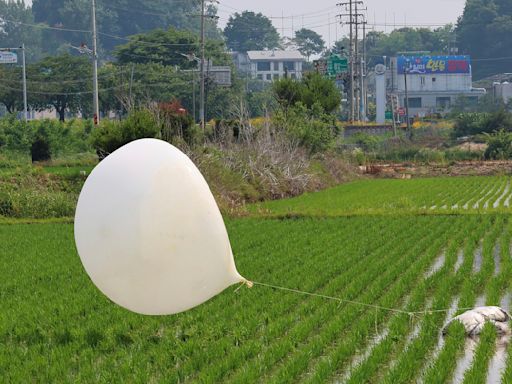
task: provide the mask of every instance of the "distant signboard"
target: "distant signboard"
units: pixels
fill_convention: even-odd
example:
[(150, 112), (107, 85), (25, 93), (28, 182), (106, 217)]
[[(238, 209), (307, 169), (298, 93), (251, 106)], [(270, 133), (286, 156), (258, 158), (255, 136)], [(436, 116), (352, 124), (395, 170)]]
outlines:
[(335, 78), (339, 75), (348, 71), (348, 59), (340, 56), (341, 55), (332, 55), (328, 58), (327, 63), (327, 73), (330, 77), (334, 77)]
[(211, 80), (216, 84), (222, 86), (226, 86), (228, 87), (232, 85), (231, 78), (231, 67), (227, 66), (211, 66), (208, 70), (208, 75)]
[(18, 61), (17, 55), (15, 52), (5, 51), (0, 51), (0, 64), (10, 64), (17, 63)]
[(471, 70), (470, 56), (401, 56), (397, 58), (397, 69), (399, 74), (407, 73), (408, 74), (470, 74)]

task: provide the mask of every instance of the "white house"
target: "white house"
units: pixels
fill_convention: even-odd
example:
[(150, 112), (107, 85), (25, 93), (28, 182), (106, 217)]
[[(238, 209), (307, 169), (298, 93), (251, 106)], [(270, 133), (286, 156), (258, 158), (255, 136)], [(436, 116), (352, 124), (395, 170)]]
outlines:
[(233, 58), (239, 71), (247, 73), (253, 78), (268, 82), (286, 77), (299, 80), (302, 76), (303, 64), (306, 60), (304, 56), (298, 51), (268, 50), (270, 51), (250, 51), (245, 54), (241, 53), (233, 53)]
[(388, 91), (398, 96), (400, 107), (405, 107), (406, 81), (410, 116), (422, 117), (429, 114), (438, 113), (444, 113), (449, 111), (457, 98), (464, 96), (471, 102), (477, 102), (479, 98), (486, 94), (486, 89), (472, 87), (472, 76), (471, 61), (469, 56), (400, 56), (391, 58), (390, 69), (387, 75)]

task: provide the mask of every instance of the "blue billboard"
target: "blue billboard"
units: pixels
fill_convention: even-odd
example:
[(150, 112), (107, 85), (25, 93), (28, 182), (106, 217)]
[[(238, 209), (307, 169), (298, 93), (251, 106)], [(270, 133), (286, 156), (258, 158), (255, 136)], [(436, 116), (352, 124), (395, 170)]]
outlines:
[(407, 71), (407, 74), (471, 74), (471, 62), (469, 56), (399, 56), (397, 59), (398, 74), (403, 74)]

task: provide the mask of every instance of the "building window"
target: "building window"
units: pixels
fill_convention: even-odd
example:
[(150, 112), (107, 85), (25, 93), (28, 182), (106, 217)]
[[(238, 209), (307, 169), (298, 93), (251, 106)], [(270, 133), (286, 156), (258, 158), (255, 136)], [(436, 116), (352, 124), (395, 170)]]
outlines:
[(271, 74), (267, 74), (266, 77), (267, 80), (270, 81), (272, 80), (272, 75)]
[(279, 62), (273, 62), (273, 70), (275, 71), (279, 71)]
[(257, 65), (257, 70), (260, 71), (270, 71), (270, 62), (258, 62)]
[(450, 108), (451, 104), (451, 98), (449, 97), (437, 97), (436, 100), (436, 107), (440, 109), (445, 109)]
[(291, 61), (284, 61), (283, 64), (284, 70), (293, 71), (297, 70), (296, 69), (296, 67), (295, 62)]
[(273, 77), (274, 80), (279, 80), (280, 79), (280, 75), (278, 74), (274, 74)]
[(292, 73), (291, 75), (291, 79), (296, 79), (297, 77), (295, 73)]
[(422, 108), (422, 98), (420, 97), (416, 97), (418, 98), (408, 98), (409, 109), (410, 108)]
[(258, 74), (257, 77), (258, 80), (263, 80), (263, 75), (262, 74)]
[(421, 85), (424, 86), (426, 84), (425, 77), (423, 76), (421, 76), (420, 81), (421, 81)]
[(436, 83), (436, 79), (434, 76), (432, 79), (433, 84), (435, 81)]

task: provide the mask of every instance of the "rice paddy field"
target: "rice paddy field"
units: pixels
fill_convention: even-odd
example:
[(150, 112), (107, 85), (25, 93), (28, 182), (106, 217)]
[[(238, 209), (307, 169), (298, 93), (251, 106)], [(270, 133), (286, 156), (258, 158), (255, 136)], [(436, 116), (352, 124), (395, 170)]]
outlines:
[(512, 193), (509, 177), (476, 177), (472, 178), (361, 181), (297, 198), (252, 206), (250, 217), (225, 219), (239, 271), (257, 282), (328, 296), (337, 300), (280, 290), (262, 285), (236, 290), (236, 286), (192, 311), (169, 317), (146, 317), (133, 314), (109, 302), (92, 284), (82, 268), (74, 246), (72, 223), (0, 224), (0, 383), (15, 383), (369, 383), (512, 383), (512, 345), (507, 337), (499, 337), (491, 326), (477, 339), (467, 339), (461, 326), (455, 324), (444, 337), (441, 330), (449, 318), (475, 305), (500, 305), (510, 310), (512, 288), (511, 221), (509, 212)]

